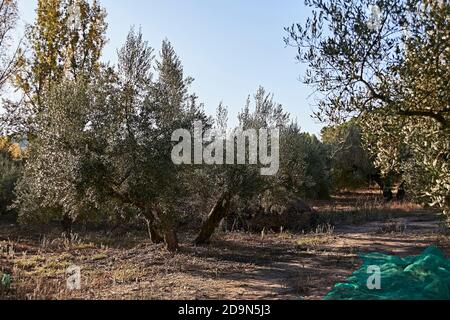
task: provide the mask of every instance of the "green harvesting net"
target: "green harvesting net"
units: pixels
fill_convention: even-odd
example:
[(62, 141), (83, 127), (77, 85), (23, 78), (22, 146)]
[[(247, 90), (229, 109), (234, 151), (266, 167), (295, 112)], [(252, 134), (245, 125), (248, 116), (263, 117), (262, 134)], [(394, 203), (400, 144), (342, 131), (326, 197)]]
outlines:
[[(430, 247), (418, 256), (412, 256), (404, 258), (378, 253), (372, 253), (360, 256), (364, 262), (362, 267), (352, 274), (345, 283), (338, 283), (334, 288), (325, 298), (325, 300), (450, 300), (450, 259), (446, 259), (443, 253), (438, 249), (434, 247)], [(380, 275), (378, 285), (376, 281), (378, 275)]]

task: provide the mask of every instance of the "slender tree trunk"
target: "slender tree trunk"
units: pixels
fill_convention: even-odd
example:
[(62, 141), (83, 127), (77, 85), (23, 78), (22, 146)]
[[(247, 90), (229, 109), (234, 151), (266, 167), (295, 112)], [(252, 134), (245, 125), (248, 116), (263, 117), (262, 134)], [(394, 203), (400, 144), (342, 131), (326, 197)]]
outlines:
[(64, 237), (69, 240), (71, 240), (72, 228), (73, 221), (71, 217), (65, 214), (64, 213), (62, 220), (61, 219), (61, 224), (63, 231)]
[(405, 181), (403, 181), (398, 188), (396, 196), (396, 200), (400, 202), (403, 202), (405, 200), (406, 194), (405, 185)]
[(379, 187), (381, 191), (383, 191), (385, 187), (385, 184), (379, 173), (378, 173), (371, 175), (371, 178)]
[(164, 241), (164, 239), (155, 228), (155, 217), (152, 212), (152, 211), (147, 208), (143, 210), (143, 212), (142, 216), (147, 225), (147, 229), (151, 240), (153, 243), (158, 244)]
[(172, 215), (168, 212), (164, 213), (159, 209), (154, 209), (154, 215), (156, 216), (160, 223), (165, 243), (166, 243), (166, 247), (168, 251), (173, 252), (177, 251), (179, 247), (178, 240), (174, 226), (173, 219)]
[(387, 181), (381, 177), (380, 173), (377, 173), (371, 176), (372, 180), (376, 182), (383, 194), (383, 197), (385, 201), (390, 202), (393, 198), (393, 196), (391, 184), (389, 180)]
[(208, 243), (215, 230), (216, 230), (223, 218), (227, 217), (230, 206), (230, 196), (228, 193), (224, 193), (218, 200), (212, 209), (206, 220), (202, 224), (200, 232), (195, 240), (195, 244), (200, 245)]

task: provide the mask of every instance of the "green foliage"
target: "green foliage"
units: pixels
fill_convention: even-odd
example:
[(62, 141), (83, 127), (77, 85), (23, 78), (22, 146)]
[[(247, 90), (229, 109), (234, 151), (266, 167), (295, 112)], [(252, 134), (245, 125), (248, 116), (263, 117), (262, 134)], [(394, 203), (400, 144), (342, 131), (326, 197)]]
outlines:
[(352, 189), (369, 186), (373, 176), (378, 172), (375, 168), (368, 152), (365, 148), (360, 126), (356, 122), (356, 120), (352, 120), (339, 125), (331, 126), (327, 127), (322, 130), (322, 141), (328, 147), (330, 155), (331, 167), (330, 174), (333, 188), (337, 190), (345, 188)]
[(47, 221), (52, 218), (58, 213), (75, 219), (79, 213), (93, 202), (87, 191), (81, 188), (80, 172), (81, 166), (80, 162), (84, 155), (84, 142), (86, 138), (83, 132), (90, 111), (97, 100), (92, 100), (86, 84), (82, 83), (62, 82), (46, 95), (43, 105), (47, 111), (39, 114), (35, 120), (39, 131), (35, 131), (35, 138), (30, 147), (30, 155), (26, 163), (23, 175), (17, 186), (17, 204), (22, 221), (37, 219)]
[[(94, 81), (76, 80), (69, 79), (57, 84), (43, 96), (42, 102), (45, 112), (39, 113), (36, 118), (37, 130), (30, 151), (24, 174), (17, 188), (17, 203), (22, 221), (64, 219), (75, 221), (96, 219), (100, 216), (123, 216), (130, 212), (144, 216), (159, 226), (163, 232), (172, 229), (180, 203), (188, 194), (184, 191), (187, 181), (184, 167), (175, 165), (171, 159), (172, 144), (171, 137), (174, 130), (191, 126), (194, 121), (205, 118), (195, 96), (187, 92), (191, 79), (184, 77), (182, 65), (170, 43), (164, 40), (159, 61), (154, 62), (153, 51), (143, 39), (140, 32), (131, 31), (124, 46), (119, 52), (118, 69), (104, 68)], [(157, 71), (154, 81), (153, 68)]]
[(329, 197), (330, 190), (328, 149), (316, 136), (308, 133), (302, 133), (296, 124), (292, 124), (284, 130), (281, 136), (281, 149), (280, 153), (281, 167), (278, 177), (281, 186), (285, 188), (287, 192), (291, 192), (298, 197), (312, 199), (325, 198)]
[[(379, 167), (383, 173), (395, 172), (402, 175), (409, 192), (420, 202), (440, 208), (444, 213), (449, 213), (450, 203), (450, 160), (448, 154), (450, 147), (450, 140), (448, 134), (440, 129), (438, 124), (430, 119), (419, 119), (399, 117), (387, 117), (375, 114), (365, 117), (364, 123), (366, 127), (365, 140), (369, 150), (374, 156), (375, 165)], [(377, 132), (368, 130), (375, 126), (379, 128)]]
[[(268, 182), (269, 178), (261, 176), (259, 165), (251, 165), (247, 164), (237, 165), (230, 165), (217, 164), (213, 165), (209, 165), (205, 168), (196, 172), (201, 181), (205, 181), (208, 189), (206, 193), (206, 198), (220, 198), (225, 195), (229, 198), (233, 198), (238, 201), (246, 202), (257, 196), (265, 189), (269, 186)], [(286, 117), (282, 109), (281, 105), (275, 103), (272, 96), (266, 93), (265, 89), (260, 87), (254, 97), (254, 106), (251, 111), (251, 100), (248, 96), (245, 107), (238, 116), (239, 124), (239, 128), (233, 128), (230, 133), (227, 126), (228, 122), (228, 112), (227, 107), (221, 104), (218, 107), (215, 121), (213, 125), (207, 123), (207, 129), (211, 129), (216, 131), (217, 138), (228, 139), (232, 139), (236, 158), (237, 140), (234, 134), (241, 130), (267, 128), (275, 128), (279, 122), (279, 116)], [(250, 146), (246, 140), (246, 159), (248, 159)]]
[[(305, 82), (314, 86), (323, 95), (316, 116), (320, 119), (335, 122), (354, 116), (362, 118), (362, 131), (376, 166), (382, 168), (383, 172), (394, 171), (404, 175), (408, 181), (408, 188), (425, 201), (437, 206), (447, 213), (450, 209), (449, 187), (450, 183), (449, 167), (450, 115), (448, 81), (450, 77), (450, 55), (449, 22), (450, 6), (449, 1), (430, 1), (426, 0), (408, 1), (389, 0), (376, 2), (381, 14), (374, 18), (370, 13), (371, 0), (345, 1), (307, 0), (306, 4), (313, 8), (312, 17), (303, 25), (296, 24), (287, 29), (288, 35), (286, 42), (298, 48), (298, 59), (309, 64)], [(377, 24), (372, 23), (374, 19), (378, 20)]]
[[(302, 133), (299, 127), (294, 123), (290, 121), (290, 116), (283, 109), (281, 105), (273, 101), (273, 95), (267, 94), (264, 88), (260, 87), (254, 97), (255, 105), (253, 110), (250, 109), (250, 100), (249, 98), (243, 111), (239, 116), (240, 123), (243, 128), (278, 128), (280, 131), (280, 168), (276, 176), (264, 179), (263, 187), (258, 188), (260, 191), (266, 189), (272, 190), (273, 193), (287, 193), (297, 197), (314, 199), (321, 198), (327, 198), (329, 195), (328, 155), (327, 148), (313, 135), (306, 133)], [(259, 177), (254, 177), (254, 181), (258, 181)]]

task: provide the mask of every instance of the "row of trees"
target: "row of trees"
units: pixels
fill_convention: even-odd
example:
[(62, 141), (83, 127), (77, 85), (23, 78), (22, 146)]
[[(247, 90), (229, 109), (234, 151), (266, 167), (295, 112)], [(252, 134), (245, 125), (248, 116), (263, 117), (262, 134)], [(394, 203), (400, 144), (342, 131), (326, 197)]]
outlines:
[[(9, 145), (13, 141), (27, 141), (25, 156), (2, 152), (1, 160), (7, 170), (2, 170), (2, 206), (16, 210), (22, 223), (60, 220), (66, 232), (70, 234), (72, 223), (79, 221), (106, 221), (117, 224), (125, 223), (132, 219), (144, 220), (153, 242), (165, 242), (170, 251), (178, 248), (177, 233), (179, 226), (197, 216), (203, 219), (195, 241), (199, 245), (208, 242), (219, 224), (233, 208), (290, 197), (315, 198), (327, 197), (332, 189), (362, 186), (374, 180), (384, 187), (389, 183), (382, 179), (393, 173), (403, 175), (412, 187), (414, 178), (421, 177), (420, 194), (425, 190), (444, 210), (448, 204), (446, 169), (448, 164), (448, 139), (444, 111), (431, 109), (425, 117), (417, 115), (421, 110), (405, 109), (396, 96), (396, 113), (389, 112), (393, 107), (383, 100), (377, 90), (393, 90), (376, 80), (371, 84), (365, 77), (368, 71), (373, 76), (385, 77), (379, 71), (365, 68), (375, 68), (383, 59), (365, 45), (388, 46), (379, 36), (364, 33), (364, 15), (358, 15), (362, 30), (348, 30), (343, 14), (353, 18), (357, 6), (345, 2), (332, 5), (321, 1), (310, 2), (321, 11), (304, 31), (300, 25), (289, 30), (302, 49), (308, 44), (311, 50), (298, 57), (310, 62), (315, 75), (311, 78), (327, 96), (319, 110), (336, 120), (343, 112), (357, 113), (359, 107), (364, 109), (356, 120), (323, 130), (322, 142), (313, 136), (303, 132), (268, 92), (261, 88), (248, 101), (237, 118), (242, 129), (276, 128), (280, 130), (280, 168), (276, 176), (261, 176), (259, 166), (240, 165), (178, 166), (172, 162), (172, 133), (179, 128), (193, 129), (194, 121), (202, 121), (205, 130), (214, 129), (226, 132), (229, 113), (224, 105), (219, 106), (215, 117), (207, 116), (197, 96), (189, 90), (193, 79), (185, 75), (181, 62), (170, 42), (165, 39), (158, 53), (145, 41), (140, 31), (131, 30), (124, 45), (118, 50), (117, 65), (104, 64), (99, 60), (105, 43), (106, 13), (96, 1), (78, 0), (39, 0), (36, 23), (27, 30), (27, 49), (11, 58), (10, 80), (23, 98), (12, 101), (4, 100), (4, 112), (0, 120)], [(340, 37), (323, 42), (319, 30), (326, 14), (331, 15), (331, 26)], [(435, 100), (448, 93), (430, 91)], [(348, 43), (360, 44), (362, 51), (355, 51)], [(419, 158), (424, 155), (432, 157), (433, 163)], [(424, 121), (428, 126), (420, 127), (412, 123)], [(375, 91), (364, 92), (361, 83)], [(16, 8), (15, 1), (6, 1), (12, 8)], [(398, 80), (408, 78), (401, 72)], [(426, 153), (417, 153), (420, 145)], [(391, 100), (391, 94), (382, 93)], [(413, 90), (408, 87), (402, 94)], [(411, 101), (408, 108), (415, 106)]]
[(141, 31), (131, 30), (124, 45), (118, 50), (117, 65), (102, 64), (100, 58), (105, 42), (106, 14), (96, 1), (42, 0), (38, 2), (36, 23), (27, 30), (27, 50), (18, 56), (12, 84), (23, 95), (19, 101), (4, 101), (5, 112), (2, 116), (2, 128), (10, 139), (27, 142), (27, 154), (19, 179), (16, 171), (1, 180), (12, 181), (18, 178), (13, 192), (10, 184), (3, 190), (9, 190), (5, 203), (18, 212), (20, 222), (27, 223), (60, 220), (68, 234), (74, 221), (93, 221), (97, 220), (123, 223), (131, 219), (145, 220), (151, 239), (156, 242), (165, 241), (169, 250), (177, 250), (177, 227), (194, 216), (201, 216), (205, 219), (195, 240), (197, 244), (207, 243), (220, 222), (229, 212), (232, 205), (243, 206), (252, 201), (262, 201), (263, 197), (289, 194), (293, 197), (327, 197), (329, 192), (327, 149), (316, 137), (303, 133), (271, 95), (261, 88), (248, 101), (237, 119), (243, 129), (277, 128), (281, 131), (280, 170), (275, 177), (262, 177), (258, 166), (237, 165), (233, 166), (177, 166), (171, 161), (172, 133), (179, 128), (191, 129), (195, 121), (202, 121), (206, 130), (213, 128), (226, 132), (228, 116), (226, 106), (219, 106), (216, 117), (207, 117), (198, 99), (189, 89), (193, 79), (185, 76), (181, 62), (169, 41), (165, 40), (158, 54), (144, 39)]

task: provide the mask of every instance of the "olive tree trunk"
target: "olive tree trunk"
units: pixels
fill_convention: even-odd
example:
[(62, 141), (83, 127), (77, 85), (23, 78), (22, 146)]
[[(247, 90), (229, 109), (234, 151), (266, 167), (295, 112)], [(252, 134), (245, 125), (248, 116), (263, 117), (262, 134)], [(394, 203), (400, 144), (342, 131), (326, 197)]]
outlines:
[[(173, 220), (172, 214), (169, 212), (164, 212), (157, 207), (150, 210), (151, 205), (147, 205), (140, 201), (136, 201), (131, 198), (128, 194), (124, 194), (118, 191), (114, 187), (110, 187), (109, 190), (112, 195), (124, 203), (131, 204), (140, 209), (144, 216), (148, 221), (148, 228), (151, 238), (153, 242), (162, 242), (162, 238), (165, 241), (167, 249), (172, 252), (178, 250), (178, 241), (175, 230)], [(159, 233), (155, 225), (161, 226), (162, 237)]]
[(69, 215), (65, 214), (64, 214), (61, 221), (61, 226), (63, 230), (63, 234), (66, 239), (70, 241), (72, 240), (72, 232), (73, 220)]
[(177, 251), (179, 247), (178, 243), (178, 239), (175, 230), (172, 228), (164, 230), (164, 240), (166, 244), (166, 247), (168, 251), (173, 252)]
[(223, 218), (225, 218), (228, 214), (230, 206), (230, 196), (228, 193), (224, 193), (217, 201), (206, 219), (203, 223), (200, 231), (197, 237), (194, 241), (196, 245), (200, 245), (205, 244), (209, 242), (213, 234), (220, 224)]

